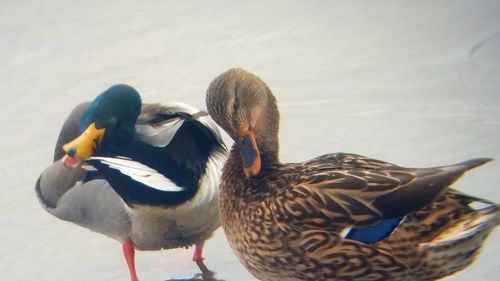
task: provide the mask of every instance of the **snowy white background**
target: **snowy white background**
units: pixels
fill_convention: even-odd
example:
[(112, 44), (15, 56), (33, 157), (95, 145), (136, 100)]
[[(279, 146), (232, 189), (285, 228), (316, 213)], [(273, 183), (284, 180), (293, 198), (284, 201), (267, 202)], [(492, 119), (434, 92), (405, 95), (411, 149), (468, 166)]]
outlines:
[[(112, 84), (126, 83), (136, 87), (146, 102), (183, 101), (203, 109), (206, 87), (215, 76), (231, 67), (239, 66), (256, 73), (266, 81), (278, 98), (281, 111), (281, 157), (283, 161), (301, 161), (326, 152), (354, 152), (408, 166), (429, 166), (447, 164), (477, 157), (493, 157), (497, 160), (468, 174), (454, 186), (463, 191), (500, 203), (500, 1), (283, 1), (69, 1), (59, 0), (37, 1), (2, 0), (0, 4), (0, 128), (1, 134), (0, 156), (0, 280), (127, 280), (128, 274), (119, 244), (108, 238), (52, 217), (39, 206), (33, 188), (39, 174), (52, 158), (53, 147), (62, 123), (75, 104), (92, 98)], [(140, 280), (190, 279), (198, 270), (190, 260), (192, 249), (158, 252), (137, 252), (136, 257)], [(237, 263), (220, 229), (206, 245), (206, 264), (223, 280), (255, 280)], [(477, 261), (469, 268), (448, 280), (499, 280), (500, 232), (491, 235)]]

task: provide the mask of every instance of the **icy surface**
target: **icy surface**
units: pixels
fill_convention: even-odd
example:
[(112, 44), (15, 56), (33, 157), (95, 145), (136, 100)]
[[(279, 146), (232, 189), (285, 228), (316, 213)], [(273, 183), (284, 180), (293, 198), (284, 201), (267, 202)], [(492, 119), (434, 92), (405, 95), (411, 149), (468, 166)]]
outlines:
[[(0, 6), (0, 112), (2, 137), (0, 171), (2, 192), (0, 198), (0, 280), (127, 280), (128, 274), (119, 244), (108, 238), (52, 217), (39, 206), (33, 190), (38, 175), (51, 160), (55, 142), (63, 121), (76, 103), (90, 99), (114, 83), (126, 83), (134, 86), (148, 102), (179, 101), (203, 108), (205, 91), (215, 76), (231, 67), (240, 66), (258, 74), (267, 82), (277, 97), (281, 111), (281, 160), (300, 161), (328, 152), (354, 152), (408, 166), (429, 166), (446, 164), (476, 157), (493, 157), (497, 160), (469, 173), (454, 186), (462, 191), (500, 203), (500, 1), (291, 1), (131, 1), (25, 1), (3, 0)], [(137, 252), (136, 257), (140, 280), (190, 279), (198, 271), (191, 259), (192, 249), (158, 252)], [(216, 272), (219, 280), (255, 280), (238, 264), (220, 229), (205, 246), (206, 265)], [(499, 280), (500, 232), (491, 235), (478, 259), (472, 266), (447, 280)]]

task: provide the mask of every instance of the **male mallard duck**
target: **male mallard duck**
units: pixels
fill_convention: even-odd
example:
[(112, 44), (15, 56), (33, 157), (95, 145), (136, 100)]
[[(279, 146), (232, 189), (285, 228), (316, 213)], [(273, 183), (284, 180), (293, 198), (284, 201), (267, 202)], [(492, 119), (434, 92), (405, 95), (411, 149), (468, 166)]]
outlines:
[[(231, 247), (245, 267), (259, 280), (432, 280), (457, 272), (472, 262), (485, 238), (498, 223), (498, 206), (490, 202), (462, 194), (448, 187), (465, 172), (492, 159), (476, 159), (448, 166), (420, 169), (403, 167), (358, 155), (342, 153), (327, 154), (302, 163), (282, 164), (278, 158), (278, 130), (279, 114), (275, 98), (265, 83), (258, 77), (241, 69), (232, 69), (217, 77), (208, 88), (206, 101), (209, 114), (235, 141), (222, 172), (219, 199), (221, 222)], [(482, 208), (476, 208), (477, 203), (483, 203)]]
[[(44, 208), (58, 218), (70, 221), (123, 242), (123, 252), (128, 265), (132, 281), (137, 281), (134, 263), (134, 249), (145, 250), (157, 250), (196, 245), (193, 258), (202, 270), (206, 270), (202, 262), (202, 245), (219, 225), (217, 200), (220, 171), (226, 157), (226, 151), (217, 127), (207, 114), (185, 104), (177, 103), (167, 105), (147, 104), (141, 105), (140, 96), (131, 86), (115, 85), (102, 93), (91, 103), (85, 103), (76, 107), (64, 124), (55, 149), (54, 163), (43, 172), (36, 185), (37, 194)], [(79, 161), (93, 165), (98, 170), (83, 169)]]

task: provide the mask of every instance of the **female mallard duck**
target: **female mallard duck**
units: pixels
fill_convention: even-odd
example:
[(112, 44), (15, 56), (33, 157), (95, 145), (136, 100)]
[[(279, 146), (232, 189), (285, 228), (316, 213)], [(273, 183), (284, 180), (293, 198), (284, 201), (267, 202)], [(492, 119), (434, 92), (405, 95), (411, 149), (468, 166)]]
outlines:
[[(93, 102), (77, 106), (64, 124), (55, 149), (54, 163), (43, 172), (37, 183), (36, 190), (41, 203), (48, 212), (61, 219), (70, 221), (123, 242), (123, 252), (128, 265), (132, 281), (137, 281), (134, 263), (134, 249), (145, 250), (158, 250), (196, 245), (193, 258), (202, 270), (207, 271), (202, 262), (202, 245), (219, 225), (217, 200), (220, 171), (226, 157), (226, 151), (217, 127), (207, 114), (184, 104), (178, 103), (168, 105), (148, 104), (141, 105), (140, 96), (131, 86), (115, 85), (99, 95)], [(93, 166), (93, 170), (79, 164), (81, 160)]]
[[(432, 280), (457, 272), (472, 262), (485, 238), (498, 223), (498, 206), (490, 202), (464, 195), (447, 187), (467, 171), (492, 159), (476, 159), (449, 166), (419, 169), (403, 167), (353, 154), (338, 153), (324, 155), (303, 163), (285, 164), (278, 160), (278, 130), (279, 114), (274, 96), (264, 82), (256, 76), (241, 69), (232, 69), (217, 77), (208, 88), (206, 101), (209, 114), (235, 141), (222, 172), (219, 200), (221, 223), (232, 248), (245, 267), (259, 280)], [(483, 203), (483, 208), (474, 208), (474, 203)]]

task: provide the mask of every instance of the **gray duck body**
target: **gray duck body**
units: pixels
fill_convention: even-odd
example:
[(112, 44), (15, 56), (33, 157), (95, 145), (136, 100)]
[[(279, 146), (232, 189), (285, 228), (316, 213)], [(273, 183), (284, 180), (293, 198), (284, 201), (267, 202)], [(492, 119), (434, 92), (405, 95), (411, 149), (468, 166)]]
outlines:
[(65, 154), (62, 146), (81, 134), (79, 124), (83, 113), (89, 105), (88, 101), (79, 105), (73, 110), (62, 127), (54, 152), (54, 162), (43, 171), (37, 182), (35, 190), (41, 204), (48, 212), (60, 219), (74, 223), (112, 238), (122, 243), (130, 240), (134, 249), (145, 250), (157, 250), (191, 246), (195, 244), (201, 248), (203, 244), (219, 226), (218, 205), (218, 183), (221, 169), (226, 157), (226, 151), (217, 128), (206, 114), (184, 104), (174, 103), (166, 105), (154, 104), (143, 104), (141, 114), (136, 124), (137, 134), (136, 138), (143, 140), (150, 138), (150, 143), (158, 142), (160, 138), (170, 137), (170, 140), (162, 141), (166, 144), (170, 143), (182, 125), (172, 129), (167, 120), (164, 122), (150, 121), (166, 114), (175, 113), (177, 121), (183, 118), (204, 119), (203, 122), (220, 142), (213, 150), (204, 163), (203, 172), (198, 180), (198, 188), (188, 199), (173, 205), (127, 204), (99, 171), (85, 164), (80, 167), (71, 168), (62, 163), (61, 159)]

